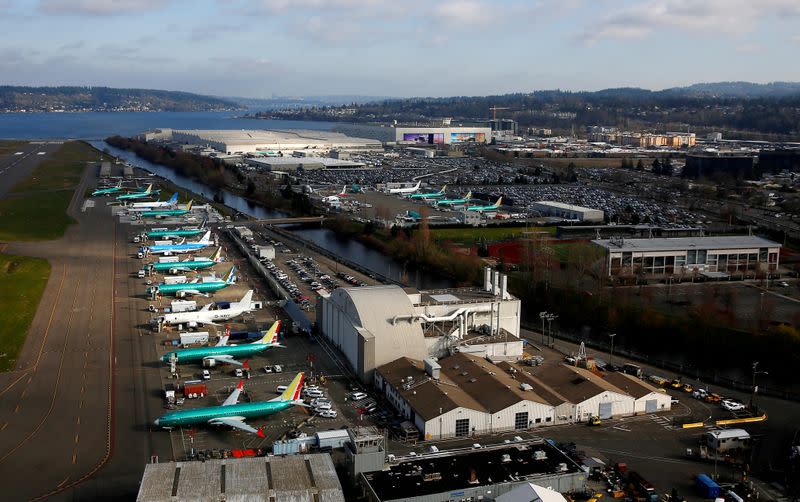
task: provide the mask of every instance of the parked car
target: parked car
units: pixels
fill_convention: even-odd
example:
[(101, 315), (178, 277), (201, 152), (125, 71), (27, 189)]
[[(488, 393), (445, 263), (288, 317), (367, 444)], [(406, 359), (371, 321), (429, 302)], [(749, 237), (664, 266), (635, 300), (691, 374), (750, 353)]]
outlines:
[(364, 399), (368, 397), (366, 393), (358, 391), (357, 391), (350, 394), (350, 398), (355, 401), (356, 401)]
[(324, 410), (328, 410), (332, 408), (332, 406), (330, 402), (318, 402), (314, 407), (315, 411), (320, 412), (318, 411)]
[(273, 371), (276, 373), (280, 373), (282, 372), (282, 368), (281, 365), (274, 365), (273, 367)]
[(692, 395), (695, 399), (699, 399), (703, 400), (708, 394), (707, 390), (703, 389), (697, 389), (693, 391)]
[(317, 414), (320, 416), (326, 418), (336, 418), (338, 414), (335, 410), (329, 409), (325, 409), (327, 410), (322, 410)]
[(727, 399), (722, 401), (722, 407), (728, 411), (740, 411), (745, 409), (745, 405), (743, 403), (733, 400), (729, 400)]
[(243, 369), (241, 368), (235, 368), (234, 373), (237, 378), (241, 378), (244, 376)]
[(211, 377), (210, 372), (209, 370), (205, 369), (202, 372), (202, 379), (205, 380), (210, 380)]
[(264, 368), (263, 368), (266, 373), (272, 373), (273, 371), (273, 370), (272, 366), (266, 365), (268, 366), (264, 366)]

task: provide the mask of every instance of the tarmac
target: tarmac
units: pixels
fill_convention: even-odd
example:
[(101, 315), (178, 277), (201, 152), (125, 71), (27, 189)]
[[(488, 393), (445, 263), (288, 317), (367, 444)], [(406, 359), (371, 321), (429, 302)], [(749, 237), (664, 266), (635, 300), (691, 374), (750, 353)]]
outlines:
[[(4, 498), (8, 500), (36, 500), (68, 490), (96, 473), (111, 457), (113, 446), (113, 400), (114, 373), (113, 287), (115, 244), (115, 225), (107, 211), (82, 208), (82, 196), (95, 171), (88, 168), (67, 211), (79, 222), (69, 227), (61, 240), (46, 242), (9, 243), (4, 252), (46, 258), (52, 265), (51, 274), (14, 371), (0, 375), (0, 409), (7, 410), (0, 425), (0, 476), (4, 481)], [(32, 169), (35, 163), (24, 156), (24, 169)]]
[(44, 159), (50, 158), (52, 154), (60, 147), (61, 142), (49, 142), (45, 143), (37, 142), (31, 142), (17, 147), (14, 152), (7, 155), (0, 156), (0, 197), (4, 196), (21, 180), (30, 174), (37, 165)]

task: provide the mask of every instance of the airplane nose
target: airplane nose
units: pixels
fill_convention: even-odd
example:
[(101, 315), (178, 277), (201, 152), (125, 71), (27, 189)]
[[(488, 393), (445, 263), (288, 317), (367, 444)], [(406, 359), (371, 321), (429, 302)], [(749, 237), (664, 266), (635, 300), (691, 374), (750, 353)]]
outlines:
[(161, 419), (157, 419), (154, 421), (154, 425), (156, 426), (159, 426), (160, 420)]

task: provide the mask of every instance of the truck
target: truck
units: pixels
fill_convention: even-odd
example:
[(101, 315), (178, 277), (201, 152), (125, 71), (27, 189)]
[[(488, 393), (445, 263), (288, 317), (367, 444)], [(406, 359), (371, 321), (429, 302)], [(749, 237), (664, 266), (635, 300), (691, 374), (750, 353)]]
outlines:
[(171, 383), (167, 383), (164, 387), (164, 394), (166, 402), (173, 405), (176, 401), (176, 389), (175, 385)]
[(720, 486), (706, 474), (698, 474), (695, 479), (697, 488), (702, 494), (703, 498), (710, 499), (715, 499), (720, 496), (721, 490)]
[(184, 346), (196, 344), (207, 344), (209, 340), (209, 332), (185, 332), (179, 334), (180, 340), (180, 344)]
[(164, 279), (164, 284), (170, 285), (173, 284), (183, 284), (187, 283), (187, 279), (188, 280), (186, 276), (165, 276)]
[(205, 397), (207, 394), (207, 387), (205, 383), (199, 380), (193, 380), (184, 382), (183, 389), (183, 394), (185, 398), (192, 399)]
[(275, 258), (275, 250), (274, 246), (270, 245), (263, 245), (259, 246), (255, 246), (255, 250), (259, 259), (263, 259), (272, 260)]
[(643, 374), (643, 369), (639, 366), (634, 364), (628, 363), (623, 366), (623, 373), (635, 376), (641, 378)]
[(639, 499), (643, 499), (647, 502), (659, 502), (659, 496), (652, 484), (650, 483), (635, 471), (628, 471), (627, 478), (629, 489), (636, 493)]
[(197, 302), (193, 300), (175, 300), (171, 302), (171, 312), (175, 313), (182, 312), (188, 312), (197, 310)]

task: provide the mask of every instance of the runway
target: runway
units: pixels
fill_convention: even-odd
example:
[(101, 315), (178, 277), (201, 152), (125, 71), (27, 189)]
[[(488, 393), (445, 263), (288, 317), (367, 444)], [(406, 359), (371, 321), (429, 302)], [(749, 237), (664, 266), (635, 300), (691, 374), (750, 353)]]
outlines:
[[(50, 158), (52, 154), (60, 147), (61, 142), (50, 142), (46, 143), (27, 143), (16, 148), (16, 151), (6, 155), (0, 156), (0, 198), (2, 198), (21, 180), (31, 174), (33, 170), (42, 160)], [(17, 156), (17, 152), (22, 152), (18, 155)]]
[(97, 472), (110, 457), (112, 449), (112, 378), (113, 356), (112, 303), (115, 242), (115, 222), (105, 207), (81, 211), (82, 196), (95, 171), (87, 169), (67, 212), (80, 223), (70, 226), (62, 240), (35, 243), (9, 243), (4, 252), (47, 258), (52, 266), (51, 275), (32, 323), (15, 371), (0, 375), (0, 409), (5, 410), (0, 420), (0, 477), (3, 481), (4, 497), (9, 500), (32, 500), (68, 491)]

